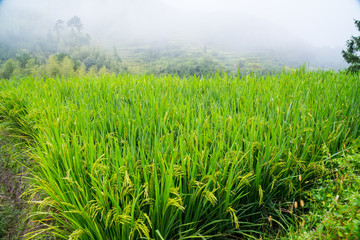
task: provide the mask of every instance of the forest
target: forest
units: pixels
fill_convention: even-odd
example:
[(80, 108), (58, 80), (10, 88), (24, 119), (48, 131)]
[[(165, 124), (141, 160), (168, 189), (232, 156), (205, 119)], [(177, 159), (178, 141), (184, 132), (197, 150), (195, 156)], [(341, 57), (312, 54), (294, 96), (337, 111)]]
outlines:
[[(158, 75), (169, 74), (175, 74), (180, 76), (193, 75), (211, 75), (218, 72), (240, 74), (256, 73), (261, 74), (273, 74), (291, 68), (295, 68), (299, 65), (306, 64), (306, 60), (290, 58), (284, 54), (274, 53), (270, 51), (241, 54), (231, 51), (218, 48), (204, 44), (195, 43), (164, 41), (147, 42), (143, 41), (117, 46), (113, 45), (105, 47), (92, 42), (91, 36), (83, 30), (84, 26), (80, 18), (75, 16), (66, 21), (60, 19), (55, 22), (53, 27), (47, 30), (46, 37), (42, 40), (34, 42), (25, 42), (14, 44), (4, 41), (0, 43), (0, 77), (7, 79), (15, 77), (31, 76), (35, 77), (48, 76), (81, 76), (89, 74), (115, 73), (113, 74), (132, 73), (136, 74), (149, 73)], [(314, 68), (321, 65), (308, 66)]]

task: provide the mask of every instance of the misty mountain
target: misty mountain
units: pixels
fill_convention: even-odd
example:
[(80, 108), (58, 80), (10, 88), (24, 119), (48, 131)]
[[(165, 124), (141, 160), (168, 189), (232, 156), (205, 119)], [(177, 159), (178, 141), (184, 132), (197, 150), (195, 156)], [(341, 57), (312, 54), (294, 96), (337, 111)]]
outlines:
[(221, 10), (211, 13), (201, 13), (194, 11), (188, 11), (171, 6), (160, 0), (126, 0), (115, 2), (110, 0), (102, 1), (74, 1), (66, 0), (55, 4), (44, 0), (38, 0), (24, 3), (20, 0), (4, 0), (0, 6), (0, 43), (23, 46), (47, 40), (49, 31), (53, 29), (55, 22), (59, 19), (66, 20), (73, 16), (79, 16), (84, 25), (84, 31), (90, 34), (93, 43), (111, 48), (115, 46), (120, 48), (130, 44), (137, 44), (141, 45), (152, 42), (175, 42), (179, 44), (188, 45), (188, 43), (201, 44), (224, 51), (232, 51), (234, 56), (245, 55), (251, 53), (261, 54), (270, 52), (276, 57), (280, 58), (285, 64), (292, 66), (307, 63), (314, 67), (337, 68), (346, 66), (341, 56), (339, 48), (319, 48), (314, 46), (273, 22), (253, 15), (249, 13), (234, 13), (233, 11)]

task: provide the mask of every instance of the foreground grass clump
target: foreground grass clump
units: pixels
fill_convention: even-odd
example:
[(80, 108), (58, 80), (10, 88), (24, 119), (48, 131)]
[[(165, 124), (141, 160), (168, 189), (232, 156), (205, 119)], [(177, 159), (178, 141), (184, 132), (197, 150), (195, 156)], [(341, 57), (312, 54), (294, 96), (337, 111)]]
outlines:
[(329, 161), (330, 164), (329, 171), (324, 177), (316, 181), (316, 188), (310, 189), (306, 194), (308, 195), (306, 204), (309, 209), (309, 213), (302, 216), (296, 230), (289, 231), (288, 239), (358, 239), (360, 235), (360, 154), (355, 155), (348, 155)]
[(360, 92), (358, 76), (329, 72), (307, 72), (300, 70), (273, 76), (249, 76), (242, 78), (219, 76), (198, 79), (194, 77), (189, 78), (144, 76), (109, 76), (61, 79), (57, 78), (11, 80), (0, 82), (0, 120), (9, 133), (22, 139), (28, 144), (31, 156), (32, 187), (29, 192), (36, 196), (38, 208), (33, 217), (40, 225), (28, 237), (50, 235), (60, 238), (83, 239), (187, 239), (191, 238), (214, 239), (224, 238), (228, 239), (245, 238), (260, 234), (264, 230), (280, 233), (296, 212), (293, 203), (302, 200), (302, 190), (313, 184), (312, 180), (325, 172), (325, 162), (334, 155), (359, 146), (360, 127)]

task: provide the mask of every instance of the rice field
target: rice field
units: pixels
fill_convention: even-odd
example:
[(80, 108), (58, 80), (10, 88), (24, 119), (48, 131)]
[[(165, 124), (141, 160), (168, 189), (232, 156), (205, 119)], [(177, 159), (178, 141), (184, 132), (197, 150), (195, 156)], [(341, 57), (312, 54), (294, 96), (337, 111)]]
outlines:
[(360, 76), (337, 72), (310, 72), (300, 69), (272, 76), (249, 75), (240, 77), (225, 75), (202, 77), (190, 76), (182, 78), (170, 75), (161, 77), (152, 75), (111, 75), (59, 78), (29, 78), (0, 81), (0, 124), (12, 137), (20, 140), (28, 151), (31, 186), (26, 196), (37, 207), (31, 218), (35, 226), (27, 238), (82, 239), (178, 239), (249, 239), (261, 236), (265, 232), (282, 233), (301, 210), (303, 189), (310, 188), (314, 179), (326, 172), (326, 161), (345, 152), (358, 151), (360, 144)]

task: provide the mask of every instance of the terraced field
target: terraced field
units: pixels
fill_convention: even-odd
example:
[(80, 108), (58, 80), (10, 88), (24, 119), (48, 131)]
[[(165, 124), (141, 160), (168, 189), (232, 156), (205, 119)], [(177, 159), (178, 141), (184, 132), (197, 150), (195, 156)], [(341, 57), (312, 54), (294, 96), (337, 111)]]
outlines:
[(23, 143), (29, 153), (29, 167), (31, 186), (26, 195), (38, 206), (31, 219), (39, 225), (27, 236), (81, 239), (228, 239), (254, 238), (266, 232), (280, 233), (291, 224), (298, 213), (304, 212), (302, 191), (311, 188), (313, 180), (325, 173), (327, 161), (346, 152), (358, 152), (360, 131), (360, 97), (359, 76), (344, 73), (324, 72), (308, 72), (302, 69), (272, 76), (249, 76), (242, 77), (219, 75), (198, 78), (188, 77), (141, 75), (103, 75), (99, 77), (33, 78), (6, 80), (0, 81), (0, 120), (2, 128), (12, 137)]

